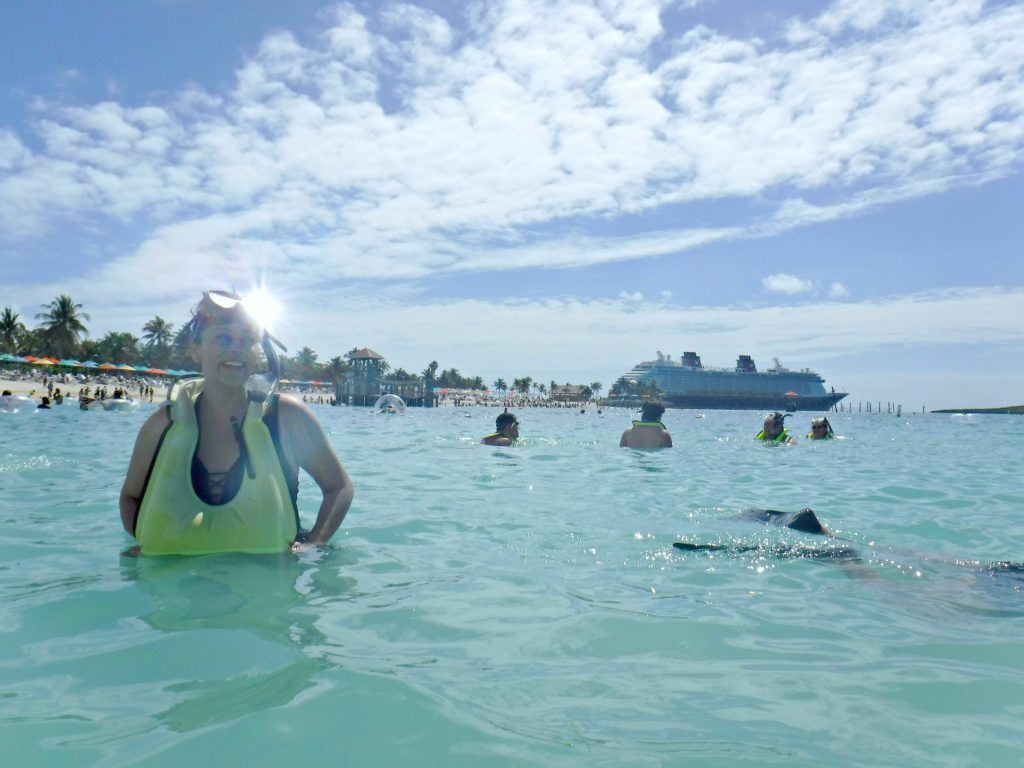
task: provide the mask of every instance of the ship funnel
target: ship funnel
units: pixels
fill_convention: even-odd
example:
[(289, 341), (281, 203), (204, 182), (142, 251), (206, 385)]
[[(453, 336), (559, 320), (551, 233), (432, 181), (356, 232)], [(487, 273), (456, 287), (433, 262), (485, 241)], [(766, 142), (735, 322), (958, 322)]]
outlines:
[(736, 365), (736, 372), (743, 372), (756, 373), (757, 371), (755, 364), (751, 356), (747, 355), (739, 355)]

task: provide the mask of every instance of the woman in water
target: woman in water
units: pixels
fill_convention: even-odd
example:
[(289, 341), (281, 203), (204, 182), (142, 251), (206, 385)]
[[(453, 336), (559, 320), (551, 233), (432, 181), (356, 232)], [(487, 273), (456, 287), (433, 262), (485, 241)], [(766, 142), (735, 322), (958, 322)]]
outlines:
[[(125, 530), (134, 535), (143, 554), (199, 554), (217, 552), (277, 552), (296, 549), (302, 544), (324, 544), (336, 533), (353, 499), (353, 485), (314, 416), (301, 402), (291, 398), (248, 391), (247, 385), (257, 366), (260, 345), (273, 357), (269, 334), (249, 315), (239, 295), (213, 291), (205, 293), (188, 326), (191, 334), (190, 353), (203, 372), (203, 380), (185, 383), (174, 401), (154, 411), (138, 434), (120, 499), (120, 513)], [(296, 501), (299, 467), (308, 472), (323, 493), (316, 522), (308, 533), (300, 528)]]

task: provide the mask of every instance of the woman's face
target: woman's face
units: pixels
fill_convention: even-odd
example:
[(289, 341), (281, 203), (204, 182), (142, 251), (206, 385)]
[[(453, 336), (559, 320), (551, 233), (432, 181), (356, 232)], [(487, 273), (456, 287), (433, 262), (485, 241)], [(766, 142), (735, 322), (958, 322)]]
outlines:
[(239, 315), (226, 315), (211, 319), (203, 328), (198, 343), (193, 343), (191, 351), (192, 357), (201, 367), (204, 377), (216, 380), (226, 384), (243, 385), (256, 368), (259, 358), (258, 350), (260, 337), (258, 328), (246, 317)]

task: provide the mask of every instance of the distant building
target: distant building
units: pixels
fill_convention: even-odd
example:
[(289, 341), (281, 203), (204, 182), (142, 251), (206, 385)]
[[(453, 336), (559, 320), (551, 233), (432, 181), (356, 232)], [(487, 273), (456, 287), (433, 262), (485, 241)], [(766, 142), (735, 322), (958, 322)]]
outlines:
[(345, 355), (349, 362), (350, 368), (338, 381), (335, 388), (336, 403), (353, 405), (372, 406), (381, 395), (388, 394), (398, 395), (410, 406), (423, 406), (430, 407), (434, 405), (433, 393), (428, 391), (425, 381), (421, 377), (413, 380), (398, 380), (385, 376), (390, 367), (383, 356), (369, 348), (353, 349)]
[(575, 385), (568, 384), (564, 385), (553, 385), (549, 391), (549, 397), (551, 400), (564, 402), (579, 402), (589, 399), (591, 392), (588, 386), (584, 385)]

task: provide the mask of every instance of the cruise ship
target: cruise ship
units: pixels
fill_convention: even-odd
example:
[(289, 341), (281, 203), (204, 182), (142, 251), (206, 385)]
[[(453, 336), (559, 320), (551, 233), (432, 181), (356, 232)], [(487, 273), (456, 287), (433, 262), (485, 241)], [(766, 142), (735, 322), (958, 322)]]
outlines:
[(823, 377), (807, 369), (796, 371), (784, 368), (775, 357), (772, 367), (760, 372), (749, 355), (740, 355), (733, 369), (705, 367), (695, 352), (684, 352), (681, 359), (674, 360), (658, 351), (656, 360), (641, 362), (623, 376), (626, 381), (648, 386), (655, 385), (662, 400), (676, 407), (702, 409), (742, 409), (792, 411), (827, 411), (849, 393), (825, 390)]

